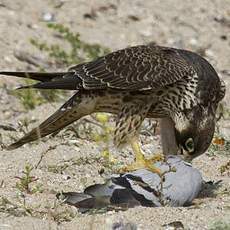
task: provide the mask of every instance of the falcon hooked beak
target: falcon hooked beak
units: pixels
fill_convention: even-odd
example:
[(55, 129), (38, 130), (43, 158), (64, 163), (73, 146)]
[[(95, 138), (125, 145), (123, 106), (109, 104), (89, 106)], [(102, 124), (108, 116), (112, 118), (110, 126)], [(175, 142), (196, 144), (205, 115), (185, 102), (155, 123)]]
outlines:
[(187, 128), (180, 131), (178, 131), (175, 127), (175, 134), (176, 140), (179, 150), (178, 149), (178, 154), (183, 156), (182, 158), (187, 161), (190, 161), (196, 157), (202, 154), (207, 150), (211, 143), (215, 130), (215, 115), (213, 118), (209, 113), (209, 116), (203, 116), (199, 118), (196, 119), (196, 122), (189, 122)]

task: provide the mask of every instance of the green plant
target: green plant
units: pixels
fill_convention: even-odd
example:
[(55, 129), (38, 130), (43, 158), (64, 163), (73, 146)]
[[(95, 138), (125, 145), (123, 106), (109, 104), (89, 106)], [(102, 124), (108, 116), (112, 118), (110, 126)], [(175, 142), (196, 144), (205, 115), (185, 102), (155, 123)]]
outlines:
[(217, 114), (217, 120), (220, 120), (221, 118), (228, 119), (230, 118), (230, 108), (227, 107), (225, 102), (220, 102), (222, 103), (219, 103), (216, 114)]
[(2, 196), (0, 196), (0, 212), (5, 213), (9, 214), (7, 215), (17, 216), (15, 217), (25, 216), (29, 215), (29, 212), (23, 208), (22, 209), (22, 205), (19, 205), (14, 203), (7, 198)]
[(210, 230), (230, 230), (230, 223), (228, 222), (229, 223), (222, 221), (218, 221), (214, 223), (213, 223), (209, 229)]
[[(44, 99), (36, 92), (38, 91), (31, 88), (27, 88), (27, 89), (20, 90), (15, 90), (11, 93), (15, 96), (19, 98), (25, 109), (27, 109), (27, 110), (35, 108), (35, 106), (42, 104), (44, 101)], [(24, 79), (25, 85), (30, 85), (33, 81), (29, 79)]]
[[(37, 106), (42, 104), (46, 102), (46, 101), (53, 102), (57, 101), (61, 99), (66, 95), (66, 91), (62, 90), (43, 90), (31, 88), (29, 87), (30, 88), (23, 89), (19, 89), (12, 91), (12, 94), (18, 98), (21, 102), (26, 110), (34, 109)], [(25, 79), (23, 84), (26, 85), (31, 85), (35, 83), (35, 81), (30, 79)]]
[(53, 58), (56, 63), (65, 65), (69, 65), (78, 64), (78, 63), (97, 58), (104, 55), (109, 52), (109, 49), (98, 44), (90, 44), (80, 39), (80, 35), (81, 34), (72, 32), (69, 28), (61, 24), (56, 24), (50, 23), (46, 25), (51, 29), (58, 33), (57, 35), (66, 43), (67, 47), (68, 48), (64, 48), (58, 44), (53, 44), (49, 45), (45, 42), (41, 42), (35, 39), (31, 39), (31, 44), (38, 48), (39, 50), (47, 52), (50, 57)]
[(101, 155), (104, 159), (104, 160), (108, 162), (108, 164), (116, 164), (117, 162), (117, 161), (112, 155), (109, 150), (109, 143), (113, 134), (114, 129), (109, 125), (109, 120), (110, 116), (108, 114), (104, 113), (97, 113), (95, 117), (96, 120), (100, 123), (101, 131), (102, 132), (94, 132), (90, 135), (92, 135), (92, 139), (97, 142), (100, 143), (102, 142), (105, 145), (102, 145)]
[[(58, 33), (58, 37), (61, 38), (66, 45), (52, 44), (47, 44), (46, 42), (42, 42), (35, 39), (30, 39), (31, 44), (38, 48), (41, 51), (47, 52), (49, 56), (53, 59), (55, 63), (64, 67), (86, 61), (94, 59), (100, 56), (104, 55), (109, 52), (109, 49), (98, 44), (90, 44), (81, 40), (79, 33), (74, 33), (67, 27), (61, 24), (47, 24), (48, 27)], [(66, 95), (66, 91), (62, 90), (47, 90), (49, 89), (44, 90), (28, 88), (20, 90), (13, 91), (13, 95), (14, 95), (20, 99), (23, 105), (27, 110), (32, 109), (48, 100), (50, 102), (58, 101), (61, 98)], [(30, 85), (34, 83), (34, 81), (30, 79), (25, 79), (24, 81), (25, 85)], [(41, 66), (40, 70), (45, 71)]]
[(226, 173), (226, 174), (230, 175), (230, 159), (229, 161), (220, 167), (219, 170), (221, 174), (222, 175)]
[(223, 135), (221, 133), (219, 129), (218, 125), (217, 125), (212, 142), (208, 150), (209, 154), (210, 155), (212, 156), (217, 154), (221, 154), (226, 156), (230, 156), (230, 140), (228, 139)]
[(54, 221), (58, 223), (71, 221), (72, 219), (76, 217), (76, 212), (72, 209), (70, 207), (60, 208), (62, 203), (64, 202), (60, 201), (55, 201), (53, 207), (49, 208), (48, 211), (49, 215)]
[(22, 171), (23, 175), (22, 177), (16, 176), (15, 179), (16, 177), (19, 181), (16, 183), (16, 187), (19, 191), (24, 192), (31, 194), (38, 192), (42, 192), (43, 190), (40, 184), (36, 184), (36, 185), (32, 187), (31, 184), (37, 181), (39, 179), (31, 175), (33, 168), (30, 164), (26, 165), (24, 170), (23, 173)]
[(69, 207), (63, 207), (61, 202), (55, 200), (53, 204), (49, 204), (49, 203), (44, 207), (43, 208), (41, 204), (37, 204), (36, 206), (29, 205), (26, 200), (26, 196), (19, 196), (17, 200), (17, 202), (9, 200), (8, 198), (1, 196), (0, 197), (0, 213), (4, 213), (11, 216), (19, 217), (26, 216), (30, 216), (42, 219), (51, 219), (58, 223), (69, 221), (70, 221), (76, 216), (76, 212), (72, 209)]

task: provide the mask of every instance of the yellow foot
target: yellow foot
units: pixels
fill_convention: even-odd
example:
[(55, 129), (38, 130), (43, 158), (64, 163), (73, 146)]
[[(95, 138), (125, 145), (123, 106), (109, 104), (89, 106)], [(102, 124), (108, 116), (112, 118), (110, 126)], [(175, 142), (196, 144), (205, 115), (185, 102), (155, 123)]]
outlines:
[(161, 154), (156, 154), (155, 156), (149, 159), (145, 159), (143, 155), (142, 156), (142, 157), (137, 158), (136, 161), (129, 165), (123, 167), (118, 171), (121, 173), (123, 173), (133, 171), (140, 169), (146, 169), (152, 172), (157, 174), (161, 177), (163, 174), (160, 169), (153, 165), (155, 162), (162, 161), (164, 160), (164, 156)]
[(154, 155), (154, 156), (146, 161), (150, 161), (153, 165), (155, 162), (161, 161), (164, 161), (165, 160), (165, 156), (163, 154), (159, 153), (155, 154)]

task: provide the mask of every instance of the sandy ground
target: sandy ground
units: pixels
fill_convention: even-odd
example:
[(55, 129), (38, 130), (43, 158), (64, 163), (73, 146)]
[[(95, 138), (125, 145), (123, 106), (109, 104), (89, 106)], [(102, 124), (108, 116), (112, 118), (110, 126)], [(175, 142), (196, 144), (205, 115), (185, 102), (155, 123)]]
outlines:
[[(209, 229), (212, 224), (217, 221), (229, 221), (230, 211), (230, 174), (229, 169), (221, 174), (220, 167), (226, 164), (229, 160), (229, 151), (219, 154), (211, 149), (206, 153), (194, 160), (193, 165), (201, 170), (205, 181), (222, 181), (217, 185), (210, 186), (192, 206), (183, 208), (149, 208), (139, 207), (124, 211), (90, 214), (81, 214), (73, 207), (58, 203), (55, 197), (55, 192), (66, 191), (82, 191), (84, 187), (93, 183), (104, 181), (98, 171), (105, 166), (98, 158), (102, 149), (100, 145), (90, 140), (79, 139), (61, 134), (54, 138), (45, 138), (43, 142), (30, 144), (13, 151), (0, 150), (0, 230), (27, 229), (112, 229), (112, 225), (118, 221), (127, 225), (122, 229), (136, 229), (129, 226), (135, 226), (139, 229), (168, 229), (163, 225), (175, 221), (181, 221), (185, 229)], [(227, 85), (227, 94), (225, 98), (225, 109), (230, 106), (229, 86), (230, 82), (230, 3), (226, 0), (193, 0), (171, 0), (167, 1), (153, 0), (127, 0), (119, 1), (91, 0), (87, 1), (81, 0), (42, 0), (38, 1), (20, 0), (0, 0), (0, 70), (38, 70), (35, 66), (17, 59), (17, 53), (26, 52), (39, 58), (48, 63), (48, 58), (29, 43), (29, 38), (37, 38), (51, 43), (59, 39), (46, 26), (43, 14), (50, 13), (54, 15), (54, 21), (71, 27), (73, 31), (80, 33), (83, 40), (92, 43), (98, 43), (108, 47), (112, 50), (132, 45), (154, 42), (161, 45), (190, 49), (196, 51), (202, 51), (206, 58), (211, 62)], [(10, 90), (18, 84), (18, 79), (1, 77), (0, 82), (0, 125), (11, 125), (19, 130), (18, 122), (26, 119), (35, 121), (29, 127), (33, 126), (57, 109), (60, 103), (44, 104), (27, 113), (17, 98), (12, 95)], [(15, 184), (20, 180), (16, 177), (22, 176), (26, 164), (37, 165), (42, 155), (44, 156), (37, 168), (32, 170), (31, 175), (38, 179), (31, 185), (42, 191), (31, 194), (21, 193)], [(160, 150), (159, 136), (147, 137), (142, 136), (143, 148), (149, 153)], [(222, 134), (229, 139), (229, 120), (223, 118), (218, 125)], [(119, 152), (112, 150), (115, 157), (122, 161), (130, 161), (131, 155), (129, 150)], [(5, 144), (12, 142), (8, 135), (19, 136), (23, 134), (1, 130), (0, 136)], [(81, 156), (90, 160), (81, 160)], [(50, 147), (54, 148), (44, 154)]]

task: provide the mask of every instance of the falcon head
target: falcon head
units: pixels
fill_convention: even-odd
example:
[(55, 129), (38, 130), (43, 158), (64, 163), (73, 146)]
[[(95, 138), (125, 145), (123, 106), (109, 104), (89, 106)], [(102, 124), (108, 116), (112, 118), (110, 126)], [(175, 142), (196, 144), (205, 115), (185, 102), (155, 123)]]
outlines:
[(195, 157), (200, 155), (206, 151), (211, 143), (214, 133), (215, 129), (216, 117), (216, 112), (219, 102), (224, 98), (226, 89), (224, 83), (218, 76), (216, 72), (212, 66), (203, 58), (193, 53), (185, 51), (181, 51), (181, 55), (192, 65), (195, 71), (198, 76), (198, 82), (196, 88), (195, 96), (198, 100), (198, 104), (190, 109), (184, 110), (180, 113), (176, 115), (174, 120), (175, 124), (175, 130), (176, 140), (181, 153), (183, 154), (186, 160), (191, 160)]
[(186, 111), (184, 115), (184, 119), (178, 120), (178, 123), (175, 123), (175, 131), (176, 141), (178, 145), (179, 149), (179, 154), (182, 154), (185, 160), (191, 161), (194, 158), (204, 153), (208, 148), (211, 143), (214, 134), (215, 128), (216, 119), (215, 114), (211, 109), (200, 107), (202, 106), (198, 106), (189, 111)]
[[(176, 141), (178, 145), (179, 149), (179, 154), (183, 155), (185, 159), (189, 161), (198, 156), (202, 154), (207, 150), (210, 145), (215, 131), (216, 117), (216, 112), (219, 102), (224, 98), (226, 89), (224, 82), (221, 80), (217, 80), (220, 82), (211, 88), (207, 88), (209, 89), (208, 94), (203, 88), (204, 95), (202, 98), (202, 103), (197, 105), (191, 109), (186, 110), (174, 119), (175, 125), (175, 131)], [(204, 88), (205, 84), (202, 84)]]

